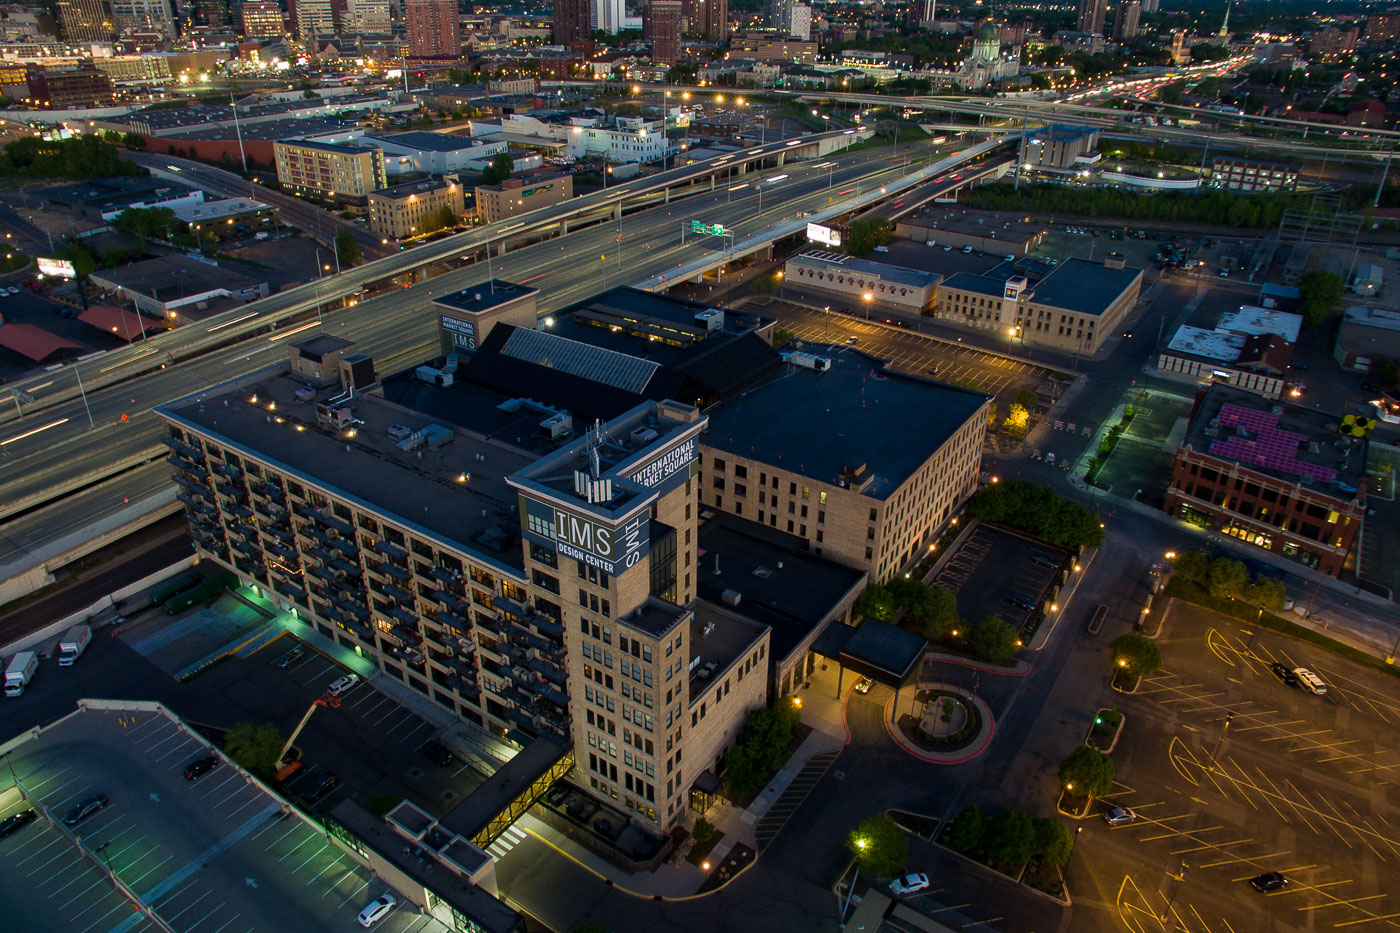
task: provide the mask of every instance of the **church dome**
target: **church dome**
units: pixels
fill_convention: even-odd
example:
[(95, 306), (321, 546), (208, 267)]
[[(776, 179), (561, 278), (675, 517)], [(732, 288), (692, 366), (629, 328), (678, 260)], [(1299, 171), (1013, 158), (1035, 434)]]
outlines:
[(982, 41), (999, 40), (1000, 34), (998, 29), (990, 23), (985, 23), (978, 32), (976, 38)]

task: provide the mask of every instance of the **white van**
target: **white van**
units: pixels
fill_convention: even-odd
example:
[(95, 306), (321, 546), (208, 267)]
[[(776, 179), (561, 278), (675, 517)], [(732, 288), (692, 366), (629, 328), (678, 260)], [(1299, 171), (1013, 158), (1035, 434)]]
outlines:
[(1298, 667), (1292, 672), (1297, 676), (1300, 687), (1316, 695), (1325, 695), (1328, 691), (1326, 684), (1314, 673), (1306, 668)]

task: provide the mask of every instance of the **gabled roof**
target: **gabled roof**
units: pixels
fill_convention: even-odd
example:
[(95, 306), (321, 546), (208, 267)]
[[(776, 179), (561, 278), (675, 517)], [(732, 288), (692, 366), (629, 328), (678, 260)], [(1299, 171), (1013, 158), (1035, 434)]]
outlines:
[(147, 330), (164, 329), (163, 322), (152, 321), (137, 313), (111, 305), (102, 304), (92, 306), (78, 316), (78, 320), (105, 332), (130, 339), (140, 336)]
[(0, 324), (0, 345), (37, 362), (62, 349), (81, 349), (80, 345), (59, 337), (33, 325), (23, 324)]

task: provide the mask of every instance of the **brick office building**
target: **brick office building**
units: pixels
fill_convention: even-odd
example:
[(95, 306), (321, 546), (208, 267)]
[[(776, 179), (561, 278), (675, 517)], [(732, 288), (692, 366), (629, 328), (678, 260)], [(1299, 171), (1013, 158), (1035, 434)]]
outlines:
[(1251, 393), (1219, 384), (1199, 391), (1185, 441), (1177, 452), (1164, 508), (1168, 514), (1239, 539), (1336, 577), (1342, 572), (1362, 526), (1368, 482), (1365, 475), (1367, 440), (1338, 434), (1336, 416), (1282, 404), (1268, 405)]

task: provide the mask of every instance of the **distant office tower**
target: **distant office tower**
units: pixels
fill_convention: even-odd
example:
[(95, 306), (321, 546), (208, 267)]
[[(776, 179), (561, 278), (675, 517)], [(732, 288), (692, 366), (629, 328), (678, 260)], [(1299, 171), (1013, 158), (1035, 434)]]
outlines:
[(592, 10), (590, 0), (553, 0), (553, 43), (567, 47), (577, 43), (590, 41), (592, 26)]
[(907, 20), (911, 26), (923, 26), (933, 22), (936, 17), (936, 0), (914, 0), (907, 6)]
[(708, 39), (715, 41), (726, 41), (730, 33), (728, 19), (728, 0), (695, 0), (696, 18), (690, 25), (691, 29), (700, 33)]
[(295, 25), (297, 38), (305, 45), (313, 46), (320, 40), (328, 39), (335, 34), (332, 0), (297, 0), (295, 10)]
[(1114, 32), (1114, 39), (1119, 42), (1130, 42), (1138, 36), (1142, 6), (1141, 0), (1121, 0), (1115, 13)]
[(251, 38), (256, 37), (276, 37), (284, 34), (284, 24), (281, 11), (275, 0), (245, 0), (240, 6), (243, 36)]
[(114, 25), (119, 33), (127, 31), (154, 32), (172, 38), (176, 35), (173, 14), (168, 0), (113, 0), (112, 5)]
[(794, 0), (768, 0), (767, 7), (767, 17), (770, 25), (780, 33), (785, 35), (790, 24), (791, 16), (790, 8)]
[[(344, 32), (356, 35), (389, 35), (392, 31), (388, 0), (347, 0), (347, 7)], [(455, 0), (452, 5), (455, 17)]]
[(461, 53), (460, 30), (456, 0), (406, 0), (405, 8), (410, 55), (417, 57), (442, 58), (457, 58)]
[(682, 5), (681, 0), (652, 0), (643, 16), (644, 37), (651, 42), (651, 58), (654, 63), (672, 64), (679, 58), (681, 31)]
[(196, 21), (203, 25), (217, 27), (226, 26), (231, 23), (231, 18), (228, 0), (197, 0), (196, 7)]
[(1079, 0), (1078, 15), (1078, 31), (1094, 35), (1102, 35), (1106, 11), (1106, 0)]
[(1152, 13), (1158, 12), (1160, 7), (1160, 0), (1143, 0), (1142, 5), (1143, 12)]
[(58, 0), (58, 16), (63, 28), (63, 35), (68, 42), (76, 43), (109, 40), (115, 35), (115, 28), (111, 19), (107, 14), (102, 0)]
[(788, 36), (805, 41), (811, 40), (811, 7), (806, 4), (794, 3), (791, 7), (790, 21), (788, 28)]

